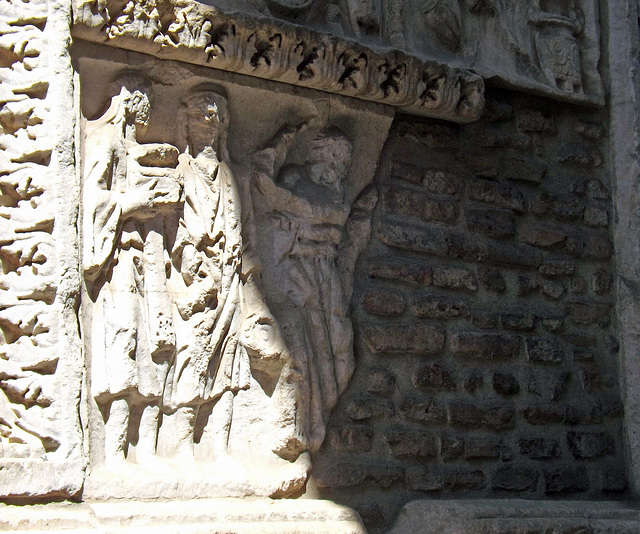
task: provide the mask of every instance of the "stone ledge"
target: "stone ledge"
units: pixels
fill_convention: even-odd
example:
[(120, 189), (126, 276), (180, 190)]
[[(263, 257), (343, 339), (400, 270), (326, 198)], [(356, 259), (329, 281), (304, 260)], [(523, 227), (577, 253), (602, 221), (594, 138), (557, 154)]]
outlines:
[(261, 533), (362, 534), (366, 532), (357, 513), (349, 508), (328, 501), (306, 500), (231, 499), (198, 499), (187, 501), (123, 501), (43, 504), (39, 505), (0, 505), (0, 531), (27, 532), (45, 532), (128, 533), (177, 533), (194, 534), (215, 532), (220, 533), (256, 534)]
[(617, 502), (571, 501), (535, 501), (515, 499), (498, 500), (439, 501), (427, 500), (419, 500), (413, 501), (404, 506), (389, 534), (549, 534), (637, 534), (640, 530), (640, 506), (633, 503)]

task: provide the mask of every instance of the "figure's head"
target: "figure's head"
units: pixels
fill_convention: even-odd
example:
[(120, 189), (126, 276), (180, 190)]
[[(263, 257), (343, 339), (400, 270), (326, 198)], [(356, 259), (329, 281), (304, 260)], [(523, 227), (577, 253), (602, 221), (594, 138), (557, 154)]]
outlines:
[(332, 188), (339, 188), (348, 171), (350, 165), (352, 152), (352, 144), (348, 137), (340, 130), (336, 128), (329, 128), (320, 132), (311, 142), (311, 149), (306, 163), (309, 170), (309, 178), (317, 184)]
[(208, 84), (198, 86), (189, 91), (183, 102), (180, 125), (183, 129), (183, 139), (192, 155), (196, 156), (208, 147), (213, 149), (220, 159), (225, 159), (226, 145), (226, 134), (229, 122), (228, 103), (225, 97), (213, 85)]
[(129, 72), (118, 76), (112, 83), (112, 87), (111, 94), (119, 95), (125, 118), (127, 124), (135, 127), (136, 132), (143, 131), (148, 125), (149, 121), (151, 86), (147, 78), (140, 74)]

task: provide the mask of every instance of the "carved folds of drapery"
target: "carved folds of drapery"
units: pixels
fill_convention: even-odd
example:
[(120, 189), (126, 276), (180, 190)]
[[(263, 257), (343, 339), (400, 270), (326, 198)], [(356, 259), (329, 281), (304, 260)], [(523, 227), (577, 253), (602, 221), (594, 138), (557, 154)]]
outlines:
[(477, 119), (483, 107), (484, 85), (482, 79), (470, 71), (449, 66), (441, 62), (422, 60), (399, 51), (378, 52), (343, 38), (287, 23), (235, 13), (231, 15), (216, 8), (184, 0), (161, 2), (154, 0), (131, 0), (125, 3), (102, 0), (76, 0), (74, 7), (74, 35), (80, 38), (144, 52), (162, 58), (175, 59), (281, 82), (387, 104), (413, 113), (460, 122), (468, 122)]
[[(137, 487), (113, 489), (107, 481), (153, 470), (154, 490), (163, 496), (220, 495), (296, 496), (304, 489), (310, 469), (310, 455), (323, 444), (329, 416), (354, 371), (353, 331), (349, 315), (354, 265), (369, 236), (371, 212), (378, 197), (368, 186), (376, 164), (353, 147), (362, 149), (366, 122), (380, 125), (366, 143), (379, 151), (392, 116), (375, 106), (359, 103), (353, 110), (343, 103), (330, 104), (283, 95), (272, 111), (273, 124), (257, 125), (259, 133), (243, 131), (253, 145), (240, 163), (230, 158), (227, 139), (233, 119), (233, 102), (256, 90), (194, 81), (175, 82), (187, 69), (151, 59), (151, 67), (117, 71), (97, 114), (81, 120), (82, 234), (82, 270), (85, 288), (81, 312), (88, 372), (89, 438), (92, 473), (84, 487), (87, 494), (97, 498), (117, 490), (129, 496), (154, 496)], [(163, 128), (169, 102), (174, 108), (175, 129)], [(246, 129), (249, 110), (240, 122)], [(93, 66), (88, 81), (99, 72)]]

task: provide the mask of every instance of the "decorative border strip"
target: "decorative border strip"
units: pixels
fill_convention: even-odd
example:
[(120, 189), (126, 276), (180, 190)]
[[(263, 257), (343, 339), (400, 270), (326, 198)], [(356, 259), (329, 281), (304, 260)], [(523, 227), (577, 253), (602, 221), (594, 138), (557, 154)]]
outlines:
[(279, 21), (256, 19), (245, 14), (227, 14), (216, 8), (187, 0), (130, 0), (124, 4), (116, 0), (74, 0), (73, 9), (74, 26), (71, 33), (74, 37), (150, 54), (159, 58), (177, 60), (290, 84), (399, 107), (405, 112), (463, 123), (474, 121), (480, 116), (484, 105), (484, 83), (481, 77), (467, 70), (452, 67), (433, 61), (424, 61), (396, 50), (380, 53), (345, 39)]

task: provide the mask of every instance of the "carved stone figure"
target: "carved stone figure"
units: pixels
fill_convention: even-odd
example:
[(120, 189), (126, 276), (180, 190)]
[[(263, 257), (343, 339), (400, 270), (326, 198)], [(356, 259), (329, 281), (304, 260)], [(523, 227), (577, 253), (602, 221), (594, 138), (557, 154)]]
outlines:
[(275, 450), (281, 457), (294, 460), (304, 451), (316, 451), (322, 443), (329, 414), (346, 386), (354, 368), (352, 326), (348, 314), (352, 283), (352, 264), (365, 242), (350, 243), (347, 228), (352, 205), (345, 195), (345, 181), (350, 167), (352, 146), (346, 135), (335, 127), (323, 129), (309, 141), (304, 162), (285, 164), (291, 146), (310, 125), (306, 122), (295, 128), (285, 125), (267, 147), (255, 155), (251, 193), (256, 227), (255, 246), (260, 252), (262, 282), (267, 295), (267, 301), (283, 331), (286, 345), (283, 371), (274, 395), (283, 415), (280, 438)]
[(132, 438), (129, 434), (129, 417), (133, 407), (141, 406), (142, 412), (138, 428), (136, 455), (138, 461), (144, 461), (154, 456), (160, 403), (168, 367), (174, 355), (176, 343), (171, 304), (166, 286), (166, 265), (177, 226), (176, 210), (180, 207), (182, 185), (179, 173), (173, 168), (177, 163), (177, 149), (169, 145), (139, 143), (138, 137), (148, 123), (149, 113), (148, 87), (138, 79), (130, 78), (119, 81), (121, 88), (102, 117), (87, 123), (86, 130), (83, 191), (84, 222), (83, 227), (83, 268), (89, 294), (93, 302), (91, 338), (91, 391), (105, 417), (105, 459), (106, 463), (123, 461)]
[(577, 0), (536, 0), (531, 3), (529, 14), (530, 23), (536, 27), (535, 42), (540, 68), (547, 78), (549, 83), (565, 91), (576, 93), (583, 93), (580, 48), (578, 38), (584, 27), (584, 15)]
[(176, 334), (176, 354), (170, 365), (163, 396), (163, 412), (175, 414), (176, 444), (182, 457), (193, 458), (195, 420), (203, 403), (216, 400), (214, 410), (222, 413), (223, 429), (216, 429), (217, 440), (214, 446), (217, 455), (225, 454), (232, 413), (233, 393), (249, 387), (250, 366), (247, 352), (238, 339), (243, 320), (241, 305), (241, 222), (240, 203), (236, 185), (225, 161), (228, 115), (226, 100), (209, 87), (200, 87), (191, 91), (185, 99), (180, 120), (188, 150), (179, 157), (178, 171), (184, 179), (184, 205), (171, 255), (172, 272), (168, 282), (169, 293), (174, 306), (173, 318)]
[(438, 38), (441, 43), (452, 51), (456, 51), (460, 48), (461, 36), (461, 18), (458, 0), (421, 0), (420, 5), (421, 12), (428, 27)]

